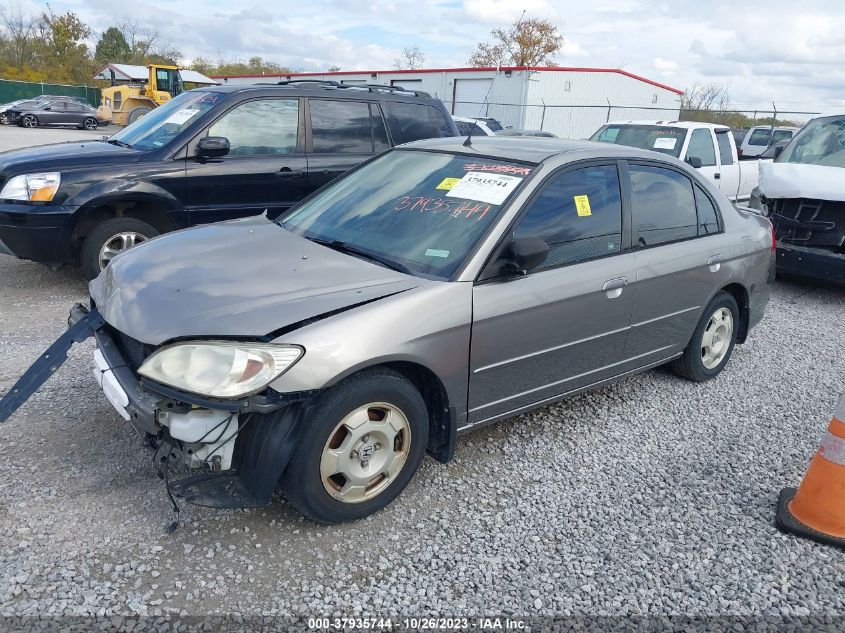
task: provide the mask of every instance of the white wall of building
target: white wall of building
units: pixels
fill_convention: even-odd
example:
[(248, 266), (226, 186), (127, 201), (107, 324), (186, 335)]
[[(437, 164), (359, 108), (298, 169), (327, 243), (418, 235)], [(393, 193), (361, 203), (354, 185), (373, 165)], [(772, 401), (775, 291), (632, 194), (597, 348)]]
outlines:
[[(616, 71), (577, 69), (543, 70), (446, 69), (420, 72), (402, 71), (310, 74), (298, 76), (303, 79), (332, 80), (347, 84), (372, 83), (401, 86), (407, 89), (422, 90), (442, 100), (449, 111), (456, 115), (494, 117), (507, 127), (549, 131), (563, 138), (587, 138), (608, 120), (633, 119), (673, 119), (679, 116), (679, 95), (668, 88)], [(286, 80), (288, 76), (232, 77), (220, 80), (225, 86)]]

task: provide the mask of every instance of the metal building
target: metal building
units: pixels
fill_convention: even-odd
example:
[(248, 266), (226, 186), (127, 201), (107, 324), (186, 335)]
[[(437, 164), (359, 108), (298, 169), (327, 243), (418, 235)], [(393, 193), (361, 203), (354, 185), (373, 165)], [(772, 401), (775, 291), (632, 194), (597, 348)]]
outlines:
[(307, 80), (330, 80), (345, 84), (377, 84), (399, 86), (412, 90), (422, 90), (441, 99), (453, 114), (472, 117), (487, 116), (496, 118), (506, 127), (549, 131), (563, 138), (586, 138), (608, 120), (631, 119), (678, 119), (682, 91), (620, 69), (552, 67), (535, 68), (521, 67), (496, 68), (459, 68), (375, 71), (349, 71), (279, 75), (219, 76), (213, 77), (224, 84), (248, 84), (300, 79)]

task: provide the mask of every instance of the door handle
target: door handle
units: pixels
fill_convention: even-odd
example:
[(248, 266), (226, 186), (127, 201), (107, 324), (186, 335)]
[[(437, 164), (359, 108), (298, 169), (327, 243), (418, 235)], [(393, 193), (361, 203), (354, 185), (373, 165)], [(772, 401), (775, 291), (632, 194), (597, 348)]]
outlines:
[(277, 177), (284, 178), (290, 178), (302, 176), (304, 172), (300, 170), (293, 170), (288, 167), (282, 167), (276, 174)]
[(714, 174), (714, 179), (720, 179), (720, 172), (719, 174), (718, 172)]
[(723, 257), (718, 254), (712, 256), (707, 260), (707, 264), (709, 267), (710, 272), (718, 272), (723, 261)]
[(628, 284), (628, 278), (623, 276), (608, 280), (602, 285), (602, 291), (605, 292), (606, 296), (611, 299), (619, 297), (624, 289)]

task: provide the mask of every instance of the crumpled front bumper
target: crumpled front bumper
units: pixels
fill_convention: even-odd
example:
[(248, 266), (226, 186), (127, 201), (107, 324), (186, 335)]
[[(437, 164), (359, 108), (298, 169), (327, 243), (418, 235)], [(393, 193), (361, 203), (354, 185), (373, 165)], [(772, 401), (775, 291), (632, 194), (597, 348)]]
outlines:
[(840, 284), (845, 284), (845, 254), (838, 254), (825, 249), (799, 246), (777, 242), (777, 269), (778, 273), (795, 275)]

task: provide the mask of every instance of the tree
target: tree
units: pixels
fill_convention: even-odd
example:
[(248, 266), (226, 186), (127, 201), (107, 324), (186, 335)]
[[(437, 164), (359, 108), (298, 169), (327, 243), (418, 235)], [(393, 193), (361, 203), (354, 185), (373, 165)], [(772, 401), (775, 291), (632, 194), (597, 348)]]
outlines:
[(550, 21), (537, 18), (519, 20), (507, 29), (497, 27), (490, 32), (495, 41), (479, 43), (468, 64), (475, 67), (496, 67), (501, 65), (524, 66), (546, 66), (553, 65), (555, 56), (563, 46), (564, 38)]
[(168, 42), (162, 41), (158, 30), (144, 26), (132, 19), (127, 19), (118, 26), (129, 46), (131, 53), (130, 63), (141, 65), (153, 64), (178, 65), (182, 54)]
[(38, 26), (39, 34), (38, 51), (43, 68), (53, 69), (55, 81), (61, 82), (84, 83), (90, 80), (92, 72), (91, 60), (86, 40), (91, 34), (91, 30), (76, 14), (69, 12), (56, 16), (48, 5), (48, 13), (43, 13)]
[(293, 71), (289, 68), (255, 55), (246, 62), (237, 59), (228, 61), (221, 59), (215, 64), (204, 58), (197, 58), (190, 64), (190, 68), (206, 75), (267, 75), (276, 76), (289, 74)]
[(341, 71), (341, 67), (337, 65), (333, 65), (328, 68), (328, 72), (332, 73)]
[(15, 6), (0, 6), (0, 46), (0, 52), (5, 63), (11, 66), (23, 67), (35, 63), (35, 52), (38, 29), (38, 19), (32, 16), (25, 15), (19, 5)]
[(721, 84), (709, 83), (711, 84), (700, 84), (696, 82), (682, 94), (680, 106), (682, 110), (695, 111), (702, 111), (725, 110), (729, 107), (730, 101), (728, 86)]
[(132, 51), (125, 37), (119, 28), (112, 26), (107, 29), (101, 36), (96, 46), (95, 51), (94, 58), (99, 64), (118, 63), (126, 63), (130, 62), (132, 55)]
[(425, 59), (425, 53), (415, 44), (409, 46), (405, 46), (402, 51), (402, 57), (396, 58), (394, 64), (395, 68), (401, 70), (406, 69), (415, 70), (420, 68), (423, 66)]

